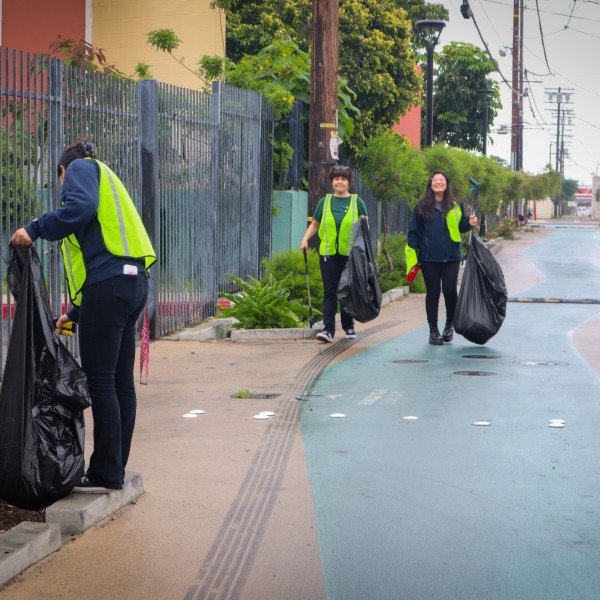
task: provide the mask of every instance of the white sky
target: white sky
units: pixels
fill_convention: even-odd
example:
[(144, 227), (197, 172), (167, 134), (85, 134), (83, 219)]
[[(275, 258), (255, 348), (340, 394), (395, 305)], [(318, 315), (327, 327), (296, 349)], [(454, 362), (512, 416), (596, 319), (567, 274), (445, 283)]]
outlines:
[[(535, 174), (540, 173), (548, 162), (555, 164), (556, 122), (549, 109), (557, 106), (547, 101), (546, 89), (569, 88), (574, 90), (570, 106), (575, 117), (571, 129), (572, 139), (567, 140), (568, 129), (565, 129), (565, 145), (571, 156), (565, 158), (565, 177), (577, 180), (581, 184), (591, 184), (593, 173), (600, 173), (600, 74), (596, 68), (600, 54), (600, 0), (525, 0), (524, 23), (524, 68), (530, 73), (524, 87), (529, 89), (529, 98), (524, 98), (523, 111), (525, 124), (523, 147), (523, 170)], [(474, 16), (492, 55), (496, 59), (505, 78), (512, 84), (512, 60), (511, 55), (514, 0), (469, 0)], [(437, 0), (445, 5), (450, 14), (450, 19), (440, 38), (438, 49), (452, 41), (467, 42), (485, 48), (472, 19), (465, 20), (460, 13), (461, 0)], [(494, 74), (500, 85), (503, 108), (494, 121), (494, 129), (502, 125), (511, 126), (511, 91), (502, 81), (500, 75)], [(510, 164), (510, 136), (493, 133), (486, 152), (501, 157)], [(509, 46), (506, 57), (500, 57), (499, 48)], [(545, 59), (540, 30), (540, 20), (548, 64)], [(550, 144), (554, 153), (550, 161)]]

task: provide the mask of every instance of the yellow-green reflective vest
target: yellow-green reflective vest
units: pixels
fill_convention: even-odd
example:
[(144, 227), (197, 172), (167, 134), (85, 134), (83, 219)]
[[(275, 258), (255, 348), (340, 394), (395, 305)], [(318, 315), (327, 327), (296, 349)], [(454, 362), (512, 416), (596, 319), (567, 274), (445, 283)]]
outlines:
[[(102, 162), (95, 160), (99, 167), (100, 173), (98, 219), (105, 246), (110, 253), (123, 258), (144, 259), (146, 270), (156, 262), (156, 255), (138, 212), (129, 194), (120, 179)], [(81, 292), (87, 276), (81, 245), (73, 233), (63, 240), (61, 247), (72, 303), (78, 307), (81, 302)]]
[(459, 223), (462, 217), (462, 212), (459, 205), (454, 204), (453, 208), (448, 213), (446, 216), (446, 221), (450, 236), (453, 242), (461, 242), (461, 237), (459, 229)]
[(348, 210), (340, 225), (339, 236), (339, 240), (337, 239), (338, 235), (335, 219), (331, 210), (331, 205), (332, 193), (325, 196), (322, 216), (318, 232), (320, 241), (319, 253), (323, 256), (329, 256), (338, 253), (345, 256), (349, 256), (352, 243), (352, 233), (353, 225), (358, 219), (358, 196), (354, 194), (350, 196), (350, 202)]
[[(461, 235), (459, 229), (459, 223), (462, 217), (462, 212), (459, 205), (455, 204), (446, 216), (446, 222), (451, 239), (455, 242), (461, 242)], [(406, 266), (406, 273), (410, 272), (413, 266), (417, 264), (418, 259), (416, 250), (406, 244), (405, 248)]]

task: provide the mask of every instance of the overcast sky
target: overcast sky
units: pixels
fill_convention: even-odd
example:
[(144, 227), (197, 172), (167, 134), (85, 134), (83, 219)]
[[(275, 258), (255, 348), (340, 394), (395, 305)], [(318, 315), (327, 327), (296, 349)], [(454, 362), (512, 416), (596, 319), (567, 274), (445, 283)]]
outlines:
[[(555, 166), (556, 121), (549, 109), (557, 104), (548, 102), (545, 90), (558, 88), (574, 90), (570, 106), (574, 116), (570, 132), (573, 137), (567, 141), (568, 129), (565, 129), (565, 144), (570, 154), (565, 160), (565, 177), (577, 180), (582, 184), (591, 183), (592, 173), (600, 173), (600, 74), (597, 67), (600, 54), (600, 0), (525, 0), (524, 22), (524, 67), (528, 72), (524, 86), (529, 89), (529, 97), (524, 99), (524, 118), (523, 169), (534, 174), (540, 173), (548, 162)], [(511, 55), (514, 0), (469, 0), (475, 19), (492, 55), (498, 62), (502, 74), (512, 85), (512, 62)], [(440, 37), (439, 46), (455, 41), (467, 42), (485, 48), (472, 19), (466, 20), (460, 14), (461, 0), (439, 0), (449, 10), (450, 20)], [(503, 106), (494, 123), (495, 129), (502, 125), (511, 126), (511, 90), (496, 73), (495, 77), (500, 82)], [(510, 135), (492, 134), (487, 153), (499, 156), (510, 164)], [(500, 55), (500, 48), (505, 48), (506, 58)], [(553, 155), (550, 161), (551, 143)]]

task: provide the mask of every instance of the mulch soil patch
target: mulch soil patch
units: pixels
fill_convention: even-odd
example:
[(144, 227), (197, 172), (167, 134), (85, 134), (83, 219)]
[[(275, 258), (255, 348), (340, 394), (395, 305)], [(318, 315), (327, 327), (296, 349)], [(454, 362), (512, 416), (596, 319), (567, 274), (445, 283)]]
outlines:
[(20, 523), (25, 521), (34, 522), (45, 522), (45, 509), (33, 510), (25, 510), (15, 507), (0, 500), (0, 534), (9, 530)]

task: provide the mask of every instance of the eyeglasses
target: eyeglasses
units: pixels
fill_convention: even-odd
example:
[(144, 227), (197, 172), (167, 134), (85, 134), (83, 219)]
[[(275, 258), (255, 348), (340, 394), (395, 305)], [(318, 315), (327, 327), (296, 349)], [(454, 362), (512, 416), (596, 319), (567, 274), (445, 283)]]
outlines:
[(431, 182), (446, 182), (446, 179), (442, 177), (440, 178), (433, 178), (432, 177)]

